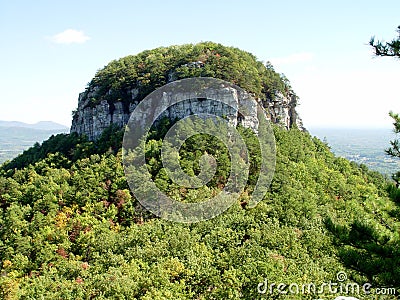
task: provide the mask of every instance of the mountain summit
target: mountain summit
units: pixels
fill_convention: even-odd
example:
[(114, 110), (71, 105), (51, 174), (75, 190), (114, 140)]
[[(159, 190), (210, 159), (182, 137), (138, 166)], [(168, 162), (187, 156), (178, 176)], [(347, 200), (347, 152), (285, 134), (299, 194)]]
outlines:
[(150, 93), (159, 87), (176, 80), (192, 77), (212, 77), (224, 80), (239, 86), (253, 95), (263, 105), (270, 120), (288, 129), (295, 124), (299, 128), (303, 128), (302, 122), (296, 111), (298, 98), (285, 77), (275, 72), (273, 68), (269, 63), (265, 64), (257, 60), (255, 56), (242, 50), (232, 47), (227, 47), (220, 44), (208, 42), (203, 43), (164, 47), (144, 51), (136, 55), (127, 56), (111, 62), (102, 69), (98, 71), (84, 92), (79, 95), (78, 106), (77, 110), (73, 112), (71, 131), (87, 135), (90, 140), (97, 139), (105, 129), (112, 124), (121, 127), (127, 124), (131, 113), (139, 102)]

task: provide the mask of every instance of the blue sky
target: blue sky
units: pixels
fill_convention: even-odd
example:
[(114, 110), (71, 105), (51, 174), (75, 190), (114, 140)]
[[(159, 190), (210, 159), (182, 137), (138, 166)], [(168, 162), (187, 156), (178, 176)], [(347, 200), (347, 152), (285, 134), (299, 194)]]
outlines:
[(400, 0), (389, 0), (384, 2), (372, 1), (234, 1), (172, 1), (98, 1), (6, 1), (0, 2), (0, 34), (1, 38), (0, 59), (1, 120), (16, 120), (31, 123), (43, 120), (51, 120), (70, 126), (71, 112), (77, 105), (78, 94), (83, 91), (97, 70), (112, 60), (159, 46), (207, 41), (212, 41), (239, 48), (251, 52), (263, 61), (271, 61), (277, 71), (286, 75), (300, 98), (299, 111), (306, 127), (391, 127), (391, 121), (387, 114), (389, 110), (400, 112), (399, 90), (400, 60), (388, 58), (373, 58), (371, 49), (366, 45), (373, 34), (379, 39), (390, 40), (397, 35), (395, 30), (400, 23)]

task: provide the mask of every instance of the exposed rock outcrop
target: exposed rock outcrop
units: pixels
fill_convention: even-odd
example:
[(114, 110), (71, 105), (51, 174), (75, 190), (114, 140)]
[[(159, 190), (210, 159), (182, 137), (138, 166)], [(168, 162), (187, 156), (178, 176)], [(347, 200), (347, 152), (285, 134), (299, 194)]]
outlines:
[[(196, 44), (191, 44), (157, 48), (152, 50), (146, 50), (138, 54), (128, 56), (112, 61), (102, 69), (98, 71), (87, 87), (86, 91), (79, 95), (78, 108), (73, 114), (71, 131), (87, 135), (90, 140), (94, 140), (100, 136), (104, 129), (113, 124), (122, 127), (127, 124), (131, 114), (139, 103), (153, 91), (168, 83), (187, 78), (218, 78), (237, 85), (251, 94), (265, 110), (267, 116), (272, 122), (287, 128), (296, 126), (303, 130), (302, 122), (296, 111), (297, 98), (286, 78), (276, 72), (271, 64), (258, 61), (254, 55), (239, 49), (211, 42), (203, 42)], [(207, 95), (206, 99), (184, 98), (185, 101), (168, 110), (168, 117), (174, 118), (203, 112), (228, 117), (235, 124), (239, 123), (251, 128), (255, 123), (241, 114), (210, 100)]]
[(272, 123), (279, 124), (288, 129), (296, 125), (299, 129), (304, 130), (303, 123), (301, 119), (296, 110), (296, 106), (298, 101), (298, 96), (290, 92), (288, 96), (285, 96), (281, 93), (276, 93), (274, 100), (267, 100), (264, 104), (267, 114)]
[[(90, 104), (90, 100), (96, 92), (96, 88), (90, 91), (79, 94), (78, 107), (73, 116), (71, 131), (87, 135), (90, 140), (94, 140), (100, 136), (104, 129), (108, 127), (112, 124), (122, 127), (127, 124), (131, 114), (139, 102), (137, 99), (138, 93), (136, 89), (130, 90), (131, 100), (129, 105), (122, 102), (111, 102), (104, 100), (94, 106)], [(262, 105), (266, 109), (266, 114), (272, 123), (278, 124), (288, 129), (294, 125), (303, 130), (302, 120), (296, 112), (297, 96), (291, 93), (288, 97), (278, 93), (273, 100), (263, 101)], [(231, 118), (236, 118), (238, 122), (242, 124), (246, 127), (253, 127), (245, 122), (247, 121), (242, 119), (236, 110), (236, 112), (218, 102), (207, 99), (195, 100), (197, 99), (190, 99), (179, 104), (170, 109), (167, 114), (171, 119), (180, 118), (187, 115), (199, 113), (208, 113)]]

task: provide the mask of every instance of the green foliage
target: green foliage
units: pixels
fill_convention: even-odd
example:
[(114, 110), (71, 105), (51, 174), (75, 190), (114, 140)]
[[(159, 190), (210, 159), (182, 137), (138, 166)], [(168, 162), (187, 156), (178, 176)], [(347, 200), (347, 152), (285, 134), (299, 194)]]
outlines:
[[(397, 30), (399, 34), (398, 38), (394, 39), (390, 42), (385, 43), (380, 41), (376, 42), (373, 36), (368, 44), (373, 47), (375, 52), (375, 56), (384, 56), (396, 57), (400, 58), (400, 26), (398, 26)], [(400, 143), (398, 139), (394, 139), (396, 140), (390, 141), (391, 147), (386, 150), (386, 153), (391, 156), (400, 158)], [(393, 126), (394, 124), (394, 131), (397, 135), (400, 131), (400, 116), (392, 111), (389, 114), (394, 121)], [(400, 182), (400, 171), (392, 175), (392, 179), (396, 182), (396, 187), (399, 188)]]
[[(275, 176), (265, 199), (254, 208), (245, 207), (243, 197), (225, 213), (209, 221), (189, 225), (169, 222), (155, 218), (144, 210), (129, 191), (124, 175), (120, 152), (115, 152), (118, 143), (117, 139), (98, 149), (102, 154), (83, 155), (74, 161), (59, 153), (50, 153), (44, 158), (0, 178), (0, 298), (8, 299), (258, 299), (262, 296), (257, 291), (258, 284), (268, 278), (269, 282), (305, 284), (311, 282), (318, 284), (335, 280), (337, 271), (346, 271), (350, 280), (358, 283), (371, 282), (374, 287), (387, 286), (400, 287), (399, 249), (400, 211), (398, 204), (388, 199), (387, 184), (383, 177), (344, 159), (335, 157), (324, 143), (296, 129), (286, 131), (276, 127), (277, 159)], [(161, 140), (152, 138), (147, 141), (147, 155), (152, 156), (147, 163), (152, 175), (160, 187), (186, 201), (201, 201), (217, 192), (220, 176), (225, 176), (229, 168), (224, 152), (224, 147), (211, 137), (197, 135), (188, 140), (179, 152), (181, 166), (189, 174), (198, 172), (199, 160), (204, 151), (214, 155), (219, 163), (218, 176), (210, 187), (185, 191), (171, 183), (160, 164), (159, 155)], [(243, 128), (238, 128), (251, 151), (252, 160), (249, 181), (245, 193), (251, 194), (251, 183), (256, 180), (258, 150), (255, 136)], [(293, 295), (292, 299), (314, 299), (316, 295)], [(111, 128), (103, 142), (114, 136)], [(94, 144), (89, 144), (88, 152), (93, 151)], [(281, 297), (277, 293), (265, 297)]]
[(399, 203), (400, 205), (400, 189), (396, 186), (393, 184), (389, 184), (387, 188), (388, 193), (390, 198), (397, 203)]
[(375, 36), (370, 39), (369, 45), (373, 47), (376, 56), (381, 56), (400, 57), (400, 26), (398, 26), (398, 30), (399, 36), (398, 38), (394, 39), (390, 42), (387, 42), (375, 41)]
[(76, 133), (66, 134), (60, 134), (52, 136), (41, 144), (37, 143), (32, 147), (26, 150), (21, 154), (12, 160), (2, 165), (0, 169), (0, 172), (6, 173), (10, 175), (17, 169), (21, 169), (46, 159), (52, 167), (60, 167), (67, 168), (71, 166), (71, 163), (93, 154), (102, 154), (108, 152), (116, 154), (122, 145), (123, 130), (112, 124), (104, 130), (99, 139), (93, 142), (89, 141), (85, 136), (81, 136)]
[(41, 144), (37, 143), (32, 147), (25, 151), (20, 155), (4, 165), (3, 170), (20, 169), (28, 165), (39, 161), (47, 157), (48, 153), (57, 153), (57, 152), (66, 156), (71, 160), (74, 156), (74, 151), (80, 151), (80, 149), (76, 147), (82, 143), (86, 143), (88, 141), (84, 138), (75, 133), (71, 134), (60, 134), (52, 136)]
[(94, 106), (102, 100), (106, 100), (110, 103), (120, 101), (127, 105), (133, 101), (139, 101), (157, 88), (164, 85), (170, 81), (191, 77), (212, 77), (221, 79), (231, 82), (252, 93), (263, 100), (273, 99), (278, 92), (285, 94), (290, 93), (294, 94), (286, 77), (279, 75), (270, 64), (266, 66), (249, 53), (233, 47), (227, 47), (220, 44), (209, 42), (158, 48), (144, 51), (136, 55), (127, 56), (111, 62), (97, 73), (87, 87), (86, 95), (94, 95), (87, 105)]
[[(400, 144), (399, 140), (395, 139), (396, 140), (390, 141), (391, 147), (389, 147), (386, 151), (387, 154), (391, 156), (400, 158)], [(399, 115), (392, 112), (389, 113), (389, 114), (392, 118), (394, 122), (393, 123), (394, 129), (394, 133), (396, 134), (400, 133), (400, 117)]]

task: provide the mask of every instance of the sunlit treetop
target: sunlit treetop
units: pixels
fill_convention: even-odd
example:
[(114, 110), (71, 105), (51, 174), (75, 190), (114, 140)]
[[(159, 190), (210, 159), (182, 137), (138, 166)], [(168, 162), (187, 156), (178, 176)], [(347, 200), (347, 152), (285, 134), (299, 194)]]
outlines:
[(155, 89), (175, 80), (191, 77), (213, 77), (228, 81), (248, 91), (261, 99), (273, 99), (278, 92), (285, 94), (293, 93), (287, 78), (275, 72), (271, 64), (261, 62), (252, 54), (237, 48), (224, 46), (220, 44), (211, 42), (204, 42), (196, 44), (187, 44), (178, 46), (162, 47), (151, 50), (146, 50), (136, 55), (131, 55), (112, 61), (102, 69), (98, 70), (94, 78), (90, 81), (86, 90), (86, 95), (94, 95), (90, 100), (90, 104), (94, 105), (103, 100), (129, 103), (132, 98), (132, 90), (135, 89), (135, 99), (140, 100)]

